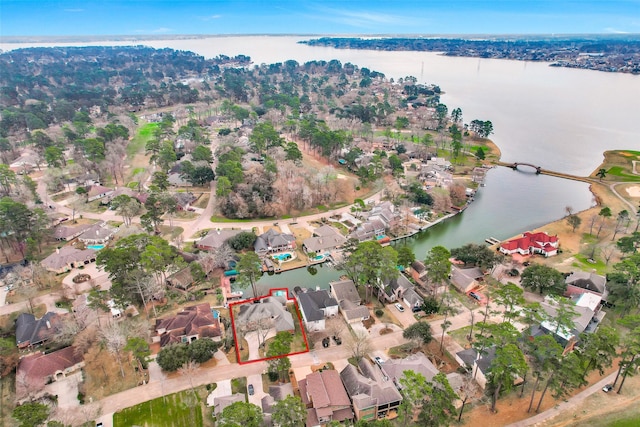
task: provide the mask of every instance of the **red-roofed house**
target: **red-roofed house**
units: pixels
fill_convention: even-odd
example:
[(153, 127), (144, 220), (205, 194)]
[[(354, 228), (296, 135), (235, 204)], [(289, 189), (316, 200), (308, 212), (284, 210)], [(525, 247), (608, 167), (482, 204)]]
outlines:
[(182, 311), (171, 317), (157, 320), (155, 329), (157, 334), (152, 341), (160, 343), (162, 347), (168, 344), (177, 343), (188, 343), (204, 337), (216, 339), (221, 337), (222, 333), (219, 318), (214, 316), (209, 303), (204, 303), (193, 306), (185, 307)]
[(500, 245), (499, 251), (507, 255), (517, 253), (521, 255), (541, 254), (547, 257), (556, 255), (559, 243), (559, 240), (557, 236), (551, 236), (544, 232), (533, 233), (529, 232), (525, 232), (521, 238), (510, 240)]
[(354, 416), (351, 406), (350, 400), (339, 374), (336, 370), (324, 370), (309, 374), (306, 378), (299, 381), (299, 386), (301, 398), (307, 409), (307, 419), (306, 426), (311, 427), (320, 426), (333, 421), (353, 420)]
[(21, 358), (17, 369), (16, 380), (16, 392), (19, 398), (32, 393), (39, 393), (47, 383), (58, 380), (79, 369), (84, 366), (83, 357), (76, 352), (74, 347), (66, 347), (66, 348), (47, 354), (39, 352), (28, 355)]

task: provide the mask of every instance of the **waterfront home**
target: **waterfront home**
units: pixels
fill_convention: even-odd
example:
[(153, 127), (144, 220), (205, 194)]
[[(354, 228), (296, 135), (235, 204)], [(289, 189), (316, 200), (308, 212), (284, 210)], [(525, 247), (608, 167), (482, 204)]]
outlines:
[(169, 344), (176, 343), (189, 343), (202, 338), (220, 339), (222, 332), (218, 316), (214, 315), (209, 303), (204, 303), (186, 307), (184, 309), (173, 316), (157, 320), (155, 327), (156, 336), (153, 337), (153, 342), (159, 342), (162, 347)]
[(312, 427), (321, 426), (333, 421), (341, 422), (347, 420), (353, 420), (354, 416), (349, 397), (341, 380), (340, 374), (336, 370), (331, 369), (314, 372), (298, 382), (301, 400), (307, 409), (307, 416), (306, 427)]
[(325, 328), (325, 319), (334, 316), (338, 314), (339, 308), (337, 300), (331, 296), (327, 290), (318, 289), (320, 290), (301, 291), (296, 294), (303, 320), (308, 331), (323, 331)]
[(481, 269), (477, 267), (469, 268), (461, 268), (454, 264), (451, 267), (451, 282), (458, 291), (462, 293), (467, 293), (480, 286), (480, 282), (483, 282), (484, 274)]
[(386, 228), (385, 224), (382, 220), (378, 219), (373, 219), (372, 221), (368, 221), (364, 222), (359, 226), (356, 229), (349, 237), (358, 239), (361, 242), (369, 240), (376, 239), (385, 235)]
[(245, 303), (240, 305), (240, 310), (235, 321), (235, 325), (244, 325), (249, 330), (253, 330), (260, 324), (265, 321), (278, 332), (285, 331), (293, 333), (295, 330), (295, 325), (293, 316), (287, 309), (285, 297), (269, 296), (253, 302)]
[(572, 273), (566, 277), (565, 282), (567, 284), (567, 288), (565, 292), (565, 296), (573, 297), (574, 296), (585, 293), (592, 293), (602, 297), (602, 299), (606, 301), (607, 294), (606, 287), (606, 277), (590, 272), (577, 271)]
[(265, 256), (269, 254), (285, 251), (290, 251), (296, 249), (295, 237), (291, 234), (281, 233), (272, 228), (266, 232), (257, 237), (256, 241), (254, 243), (255, 252), (260, 256)]
[(367, 307), (361, 304), (361, 299), (353, 281), (349, 280), (343, 280), (341, 281), (330, 282), (330, 287), (331, 293), (339, 304), (339, 310), (340, 312), (348, 323), (354, 323), (366, 320), (371, 316)]
[(372, 420), (388, 418), (394, 418), (403, 399), (400, 393), (388, 376), (384, 376), (378, 367), (374, 366), (367, 358), (361, 358), (357, 367), (349, 363), (340, 373), (340, 376), (351, 401), (354, 413), (356, 419)]
[(527, 255), (540, 254), (546, 257), (552, 256), (557, 254), (559, 244), (559, 240), (557, 236), (551, 236), (544, 232), (530, 233), (532, 232), (525, 232), (522, 237), (510, 240), (500, 245), (499, 250), (506, 255), (518, 254), (523, 255)]
[(321, 254), (338, 248), (345, 244), (347, 240), (338, 230), (330, 226), (324, 225), (314, 230), (312, 237), (308, 238), (303, 241), (303, 250), (307, 253), (312, 253)]
[(405, 302), (410, 308), (419, 307), (423, 304), (424, 300), (415, 291), (414, 286), (403, 274), (399, 274), (396, 278), (385, 280), (379, 280), (376, 289), (379, 298), (382, 302), (389, 303), (401, 300)]
[(55, 250), (56, 251), (41, 261), (41, 265), (47, 270), (58, 274), (67, 272), (74, 268), (80, 267), (95, 261), (97, 252), (90, 249), (79, 250), (70, 246), (66, 246)]

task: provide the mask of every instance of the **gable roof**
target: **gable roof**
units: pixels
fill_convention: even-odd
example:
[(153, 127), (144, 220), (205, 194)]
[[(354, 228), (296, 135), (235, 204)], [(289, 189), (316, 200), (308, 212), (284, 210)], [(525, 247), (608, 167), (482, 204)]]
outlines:
[(53, 312), (47, 312), (42, 318), (36, 319), (34, 315), (29, 313), (21, 313), (16, 320), (16, 338), (17, 346), (22, 348), (31, 345), (37, 345), (51, 338), (56, 334), (61, 322), (61, 316)]
[(272, 228), (266, 232), (257, 237), (254, 246), (256, 252), (263, 251), (267, 251), (276, 248), (286, 246), (295, 241), (295, 237), (291, 234), (281, 233), (276, 230)]
[(294, 330), (295, 326), (292, 314), (288, 311), (283, 303), (272, 297), (260, 299), (260, 303), (247, 303), (240, 305), (240, 311), (238, 315), (238, 321), (247, 323), (256, 322), (266, 318), (273, 319), (275, 327), (277, 331), (287, 331)]
[(311, 403), (313, 408), (317, 410), (321, 410), (325, 408), (329, 409), (329, 413), (334, 411), (328, 408), (335, 407), (345, 406), (349, 407), (351, 403), (338, 372), (330, 369), (328, 370), (318, 371), (306, 376), (306, 379), (300, 381), (300, 383), (304, 382), (306, 386), (305, 398), (307, 398), (307, 403)]
[(413, 288), (406, 290), (403, 296), (403, 299), (407, 301), (411, 306), (416, 306), (421, 305), (424, 301), (424, 299), (419, 295), (417, 293)]
[(558, 236), (551, 236), (544, 232), (530, 233), (532, 232), (525, 232), (522, 237), (505, 242), (500, 245), (501, 248), (510, 251), (517, 249), (525, 251), (531, 248), (542, 250), (546, 252), (552, 251), (557, 248), (558, 240)]
[(87, 192), (89, 198), (97, 196), (102, 194), (106, 194), (114, 191), (113, 189), (99, 185), (91, 185)]
[(602, 294), (604, 293), (606, 284), (606, 277), (597, 274), (592, 272), (576, 271), (578, 272), (573, 272), (566, 278), (565, 282), (566, 284), (593, 291)]
[(369, 309), (364, 305), (356, 304), (349, 300), (341, 300), (339, 305), (345, 317), (349, 320), (357, 319), (366, 318), (370, 317)]
[[(25, 356), (20, 359), (17, 370), (17, 376), (22, 380), (17, 382), (18, 389), (20, 385), (32, 387), (44, 386), (47, 379), (59, 372), (66, 370), (83, 361), (83, 355), (75, 351), (75, 347), (67, 347), (60, 350), (46, 354), (39, 352), (33, 353)], [(27, 384), (20, 384), (23, 382)]]
[(327, 290), (317, 290), (315, 291), (310, 291), (299, 293), (297, 297), (300, 304), (300, 308), (303, 312), (307, 321), (315, 321), (323, 319), (325, 317), (323, 309), (329, 307), (338, 306), (337, 301), (331, 296)]
[(416, 260), (411, 264), (411, 268), (418, 273), (421, 273), (425, 271), (426, 269), (426, 267), (422, 261), (418, 260)]
[(360, 370), (353, 365), (349, 364), (340, 372), (340, 376), (347, 391), (353, 402), (354, 406), (362, 409), (374, 406), (381, 406), (395, 402), (402, 401), (402, 396), (394, 385), (392, 381), (384, 381), (380, 374), (380, 371), (375, 368), (371, 362), (364, 358), (361, 358), (359, 365)]
[(303, 241), (303, 244), (309, 252), (318, 252), (331, 249), (336, 248), (345, 244), (347, 240), (342, 234), (332, 227), (325, 225), (313, 231), (316, 236), (308, 238)]
[(106, 222), (101, 222), (92, 225), (85, 230), (79, 235), (78, 239), (82, 241), (87, 240), (104, 240), (108, 239), (113, 236), (117, 231), (109, 226), (108, 226)]
[(343, 280), (339, 281), (330, 282), (330, 286), (338, 302), (340, 303), (344, 300), (348, 300), (356, 304), (360, 304), (361, 300), (354, 283), (352, 280)]
[(475, 281), (485, 276), (484, 275), (481, 269), (477, 267), (463, 269), (456, 266), (457, 265), (451, 265), (451, 281), (456, 288), (463, 292), (467, 292), (474, 281)]
[(54, 233), (54, 238), (60, 240), (65, 240), (73, 236), (78, 235), (82, 233), (86, 230), (93, 226), (91, 224), (81, 224), (73, 226), (65, 225), (60, 225), (55, 228)]
[(389, 359), (381, 363), (381, 368), (387, 377), (397, 383), (403, 375), (404, 371), (409, 370), (422, 374), (429, 382), (438, 372), (438, 370), (424, 353), (418, 352), (419, 353), (412, 354), (402, 359)]
[(245, 402), (246, 398), (245, 394), (238, 393), (226, 396), (214, 397), (214, 413), (217, 415), (221, 414), (224, 409), (234, 403), (239, 402)]

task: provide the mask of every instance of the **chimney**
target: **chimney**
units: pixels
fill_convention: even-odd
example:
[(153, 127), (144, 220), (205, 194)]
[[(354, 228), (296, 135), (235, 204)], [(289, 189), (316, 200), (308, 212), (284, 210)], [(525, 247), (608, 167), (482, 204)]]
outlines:
[(60, 252), (60, 248), (56, 248), (56, 253), (59, 254)]
[(47, 329), (51, 329), (51, 325), (50, 321), (47, 320), (46, 323)]

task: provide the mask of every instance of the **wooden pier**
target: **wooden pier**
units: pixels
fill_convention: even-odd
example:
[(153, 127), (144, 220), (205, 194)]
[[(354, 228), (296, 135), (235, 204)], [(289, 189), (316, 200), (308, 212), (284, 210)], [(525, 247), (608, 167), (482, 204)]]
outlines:
[(495, 245), (500, 243), (501, 241), (493, 237), (488, 237), (490, 238), (486, 238), (485, 241), (486, 242), (491, 245)]

